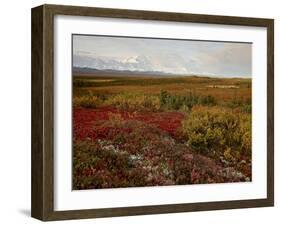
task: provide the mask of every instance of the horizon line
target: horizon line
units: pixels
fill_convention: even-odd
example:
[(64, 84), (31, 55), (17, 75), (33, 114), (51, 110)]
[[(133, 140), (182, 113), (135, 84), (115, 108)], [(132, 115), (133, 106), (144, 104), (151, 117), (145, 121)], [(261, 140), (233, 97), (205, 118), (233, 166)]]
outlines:
[[(75, 68), (86, 69), (95, 70), (99, 72), (111, 72), (114, 74), (116, 71), (116, 74), (123, 72), (132, 73), (132, 75), (137, 75), (141, 76), (142, 72), (144, 76), (145, 75), (153, 75), (157, 76), (168, 77), (170, 74), (170, 77), (185, 77), (192, 76), (201, 77), (220, 78), (235, 78), (252, 79), (252, 75), (238, 76), (240, 75), (232, 75), (234, 76), (224, 75), (220, 74), (220, 75), (215, 74), (211, 74), (205, 73), (207, 74), (201, 73), (202, 74), (195, 73), (189, 72), (191, 73), (181, 73), (183, 74), (177, 73), (173, 73), (161, 71), (153, 71), (143, 70), (145, 71), (137, 70), (124, 70), (104, 69), (100, 69), (88, 67), (86, 67), (72, 66), (72, 75), (76, 75), (75, 74), (73, 69)], [(83, 73), (86, 74), (92, 74), (89, 72)], [(152, 73), (155, 72), (155, 74)]]

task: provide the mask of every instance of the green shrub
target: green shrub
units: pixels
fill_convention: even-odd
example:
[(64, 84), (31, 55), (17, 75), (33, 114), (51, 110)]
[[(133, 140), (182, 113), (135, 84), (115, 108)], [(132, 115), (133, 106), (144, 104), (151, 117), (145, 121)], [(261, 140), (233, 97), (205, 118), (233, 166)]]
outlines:
[(199, 104), (204, 105), (206, 105), (211, 106), (216, 104), (216, 101), (214, 97), (210, 95), (206, 95), (208, 96), (200, 96), (199, 100)]
[(233, 99), (228, 102), (227, 103), (227, 107), (233, 108), (237, 108), (242, 106), (243, 105), (243, 101), (239, 99), (233, 98), (235, 99)]
[(241, 109), (243, 111), (241, 112), (249, 113), (249, 115), (252, 111), (252, 105), (250, 104), (244, 104)]
[(194, 92), (190, 92), (185, 95), (174, 95), (170, 94), (166, 91), (161, 90), (159, 97), (160, 99), (161, 108), (171, 110), (178, 110), (183, 108), (186, 109), (190, 109), (195, 105), (206, 105), (211, 106), (215, 104), (216, 102), (215, 98), (211, 95), (203, 96), (196, 95)]
[(234, 98), (232, 100), (228, 101), (225, 105), (225, 106), (230, 108), (233, 109), (238, 109), (242, 112), (251, 114), (250, 113), (252, 112), (252, 108), (251, 99), (246, 99), (246, 100)]
[(91, 87), (93, 84), (94, 83), (88, 80), (78, 79), (77, 79), (73, 81), (73, 86), (76, 87)]

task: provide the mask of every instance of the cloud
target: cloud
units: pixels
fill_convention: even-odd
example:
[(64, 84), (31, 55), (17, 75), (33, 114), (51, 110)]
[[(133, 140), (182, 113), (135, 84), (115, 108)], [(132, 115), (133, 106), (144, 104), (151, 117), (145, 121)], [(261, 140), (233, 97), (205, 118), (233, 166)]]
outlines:
[(251, 67), (252, 61), (251, 44), (247, 43), (236, 43), (216, 42), (200, 41), (178, 40), (138, 38), (129, 38), (102, 36), (92, 36), (74, 35), (73, 40), (74, 66), (85, 66), (100, 69), (129, 70), (152, 71), (159, 71), (177, 74), (213, 74), (219, 76), (251, 76)]
[(131, 57), (127, 59), (123, 60), (118, 59), (110, 57), (97, 57), (82, 55), (74, 55), (73, 59), (73, 63), (75, 67), (85, 67), (92, 68), (100, 70), (108, 70), (106, 69), (115, 70), (122, 70), (143, 71), (155, 71), (156, 68), (152, 64), (150, 60), (150, 59), (145, 56), (140, 55), (142, 56)]
[(203, 68), (207, 68), (210, 73), (221, 75), (244, 76), (251, 76), (252, 58), (251, 44), (246, 44), (237, 43), (233, 44), (226, 44), (221, 48), (211, 52), (207, 51), (202, 51), (197, 53), (196, 59), (197, 67)]

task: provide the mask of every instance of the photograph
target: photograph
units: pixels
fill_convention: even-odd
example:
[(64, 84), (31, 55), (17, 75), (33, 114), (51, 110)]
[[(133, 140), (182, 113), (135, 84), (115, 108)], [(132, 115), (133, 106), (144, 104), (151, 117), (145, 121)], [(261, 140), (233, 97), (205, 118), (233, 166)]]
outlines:
[(31, 13), (31, 200), (31, 217), (44, 221), (113, 217), (265, 207), (274, 206), (274, 29), (274, 18), (252, 17), (245, 12), (244, 16), (225, 13), (221, 15), (183, 12), (179, 10), (174, 12), (118, 8), (45, 4), (32, 8)]
[(229, 42), (219, 41), (130, 37), (72, 34), (72, 190), (136, 187), (245, 182), (251, 182), (252, 174), (252, 42)]

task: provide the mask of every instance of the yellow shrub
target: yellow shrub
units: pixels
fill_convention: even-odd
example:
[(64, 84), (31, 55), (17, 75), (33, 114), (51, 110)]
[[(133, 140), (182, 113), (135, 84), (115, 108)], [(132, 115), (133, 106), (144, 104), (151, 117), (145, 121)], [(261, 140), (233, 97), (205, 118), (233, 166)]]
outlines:
[(192, 148), (194, 150), (203, 153), (218, 157), (223, 156), (228, 159), (236, 158), (240, 159), (240, 153), (249, 156), (251, 155), (251, 118), (250, 114), (235, 112), (230, 109), (219, 107), (211, 107), (195, 106), (192, 110), (190, 114), (188, 114), (182, 124), (182, 131), (188, 143)]
[(106, 100), (105, 104), (108, 105), (112, 105), (122, 110), (127, 110), (138, 111), (147, 110), (156, 111), (160, 109), (160, 102), (158, 97), (156, 96), (150, 95), (146, 95), (142, 93), (123, 93), (112, 96)]
[(101, 100), (98, 97), (90, 95), (84, 95), (86, 96), (74, 97), (73, 100), (73, 105), (76, 107), (95, 108), (101, 104)]

